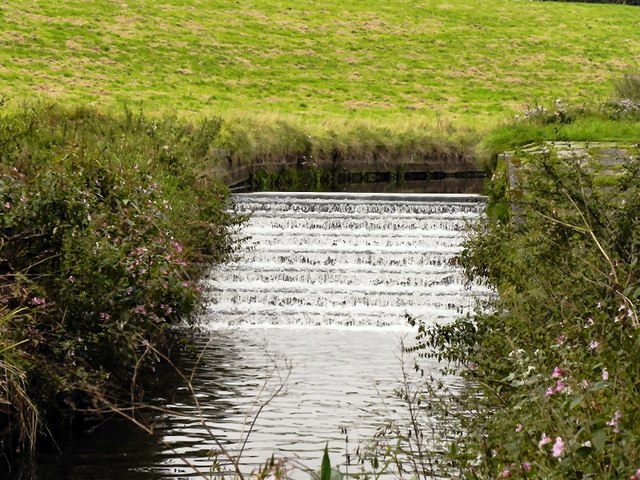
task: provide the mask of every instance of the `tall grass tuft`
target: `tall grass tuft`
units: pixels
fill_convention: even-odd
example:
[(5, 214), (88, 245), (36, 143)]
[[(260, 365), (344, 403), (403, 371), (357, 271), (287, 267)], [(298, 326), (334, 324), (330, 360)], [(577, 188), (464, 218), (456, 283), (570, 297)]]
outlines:
[(635, 72), (633, 73), (625, 73), (622, 78), (615, 83), (615, 94), (620, 99), (628, 99), (640, 103), (640, 73)]
[(7, 331), (13, 319), (20, 314), (22, 309), (9, 311), (2, 307), (0, 311), (0, 424), (7, 433), (4, 440), (9, 444), (4, 446), (5, 452), (14, 453), (24, 448), (29, 455), (35, 454), (35, 447), (40, 425), (40, 417), (38, 409), (27, 392), (27, 373), (29, 366), (29, 358), (19, 347), (30, 340), (26, 339), (18, 342), (12, 342)]

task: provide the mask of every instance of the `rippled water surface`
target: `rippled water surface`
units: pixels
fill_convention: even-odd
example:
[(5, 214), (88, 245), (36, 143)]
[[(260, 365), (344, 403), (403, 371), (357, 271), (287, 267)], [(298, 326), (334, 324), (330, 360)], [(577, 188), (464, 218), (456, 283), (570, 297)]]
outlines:
[[(146, 419), (154, 423), (155, 435), (151, 436), (125, 423), (105, 426), (64, 444), (62, 454), (44, 456), (39, 466), (39, 478), (173, 479), (207, 477), (216, 463), (215, 450), (237, 451), (245, 439), (242, 470), (248, 473), (275, 453), (305, 467), (318, 469), (324, 445), (328, 442), (333, 463), (344, 465), (388, 418), (402, 419), (406, 408), (393, 393), (402, 383), (401, 339), (414, 336), (406, 324), (406, 313), (429, 322), (446, 322), (473, 307), (476, 298), (489, 294), (478, 287), (467, 287), (451, 258), (458, 252), (465, 227), (482, 213), (483, 200), (478, 196), (370, 195), (241, 194), (236, 196), (237, 210), (254, 214), (242, 233), (250, 237), (245, 253), (236, 262), (216, 270), (203, 282), (207, 300), (200, 322), (202, 330), (193, 335), (193, 346), (181, 353), (180, 364), (192, 379), (192, 390), (174, 373), (166, 378), (175, 387), (153, 399), (153, 404), (165, 410)], [(221, 470), (228, 468), (224, 457), (217, 457)], [(436, 419), (429, 420), (440, 429), (447, 429)], [(446, 379), (455, 389), (456, 379)]]

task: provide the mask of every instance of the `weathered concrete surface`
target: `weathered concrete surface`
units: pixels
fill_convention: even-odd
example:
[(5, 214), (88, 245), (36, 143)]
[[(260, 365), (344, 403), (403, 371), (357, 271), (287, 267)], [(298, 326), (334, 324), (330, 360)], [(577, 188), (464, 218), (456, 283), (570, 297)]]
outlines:
[(225, 183), (230, 186), (247, 182), (257, 171), (265, 171), (269, 173), (276, 173), (285, 168), (303, 168), (307, 166), (313, 166), (322, 170), (355, 174), (365, 174), (391, 172), (395, 175), (398, 171), (404, 174), (434, 172), (443, 173), (447, 175), (481, 173), (475, 159), (472, 155), (455, 152), (420, 156), (416, 156), (401, 158), (372, 153), (356, 160), (330, 159), (315, 159), (312, 164), (302, 159), (279, 162), (259, 162), (239, 160), (229, 156), (222, 158), (215, 169), (214, 174)]
[(573, 160), (603, 176), (609, 176), (618, 174), (625, 163), (633, 158), (637, 158), (640, 154), (640, 145), (636, 143), (606, 142), (544, 142), (524, 146), (516, 150), (499, 155), (499, 161), (505, 161), (507, 180), (509, 190), (518, 189), (518, 170), (528, 159), (545, 155), (553, 154), (562, 159)]

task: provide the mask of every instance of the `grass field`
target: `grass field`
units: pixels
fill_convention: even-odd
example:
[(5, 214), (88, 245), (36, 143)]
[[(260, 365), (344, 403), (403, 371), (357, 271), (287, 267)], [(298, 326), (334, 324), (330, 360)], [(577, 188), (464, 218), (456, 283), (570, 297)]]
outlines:
[(39, 96), (71, 103), (92, 103), (108, 109), (123, 103), (142, 106), (150, 114), (170, 111), (190, 119), (210, 115), (292, 118), (314, 125), (355, 120), (390, 126), (427, 122), (485, 129), (499, 123), (531, 104), (549, 102), (560, 96), (581, 104), (603, 99), (611, 92), (613, 83), (623, 72), (637, 69), (640, 58), (640, 11), (637, 7), (514, 0), (390, 0), (297, 2), (292, 0), (137, 0), (9, 0), (0, 5), (0, 92), (10, 99), (10, 106)]

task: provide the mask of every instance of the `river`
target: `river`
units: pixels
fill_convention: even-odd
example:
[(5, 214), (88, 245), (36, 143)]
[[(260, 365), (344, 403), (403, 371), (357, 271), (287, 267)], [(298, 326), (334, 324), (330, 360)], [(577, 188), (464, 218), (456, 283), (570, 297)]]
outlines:
[[(447, 322), (469, 311), (490, 292), (465, 284), (461, 270), (451, 260), (458, 253), (467, 225), (483, 213), (484, 198), (471, 194), (296, 194), (259, 193), (234, 195), (237, 212), (253, 214), (240, 234), (249, 238), (236, 261), (212, 270), (202, 283), (205, 294), (204, 309), (198, 320), (198, 328), (185, 332), (192, 342), (179, 353), (178, 364), (190, 381), (188, 385), (175, 371), (166, 375), (173, 387), (152, 398), (149, 403), (161, 410), (144, 418), (154, 426), (153, 436), (124, 422), (102, 426), (64, 442), (59, 451), (41, 456), (37, 478), (49, 480), (70, 479), (163, 479), (208, 478), (234, 469), (223, 451), (235, 456), (241, 448), (240, 471), (249, 474), (275, 454), (294, 478), (309, 478), (304, 469), (319, 469), (323, 447), (328, 444), (332, 463), (344, 471), (359, 472), (358, 457), (388, 420), (407, 423), (407, 405), (395, 393), (401, 388), (421, 388), (412, 369), (414, 358), (402, 352), (401, 343), (411, 343), (415, 333), (407, 324), (406, 314), (430, 323)], [(438, 419), (423, 417), (433, 435), (428, 447), (436, 453), (446, 447), (447, 426)], [(443, 380), (453, 389), (461, 387), (455, 377)], [(438, 367), (420, 360), (423, 367), (435, 373)]]

